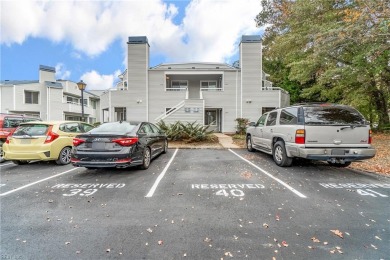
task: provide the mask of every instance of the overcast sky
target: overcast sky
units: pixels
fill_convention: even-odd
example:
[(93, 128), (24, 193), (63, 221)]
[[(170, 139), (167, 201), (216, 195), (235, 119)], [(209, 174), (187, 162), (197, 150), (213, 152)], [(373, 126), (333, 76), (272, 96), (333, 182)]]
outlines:
[(231, 64), (238, 59), (238, 45), (242, 35), (262, 35), (263, 29), (257, 28), (254, 19), (261, 9), (260, 0), (199, 0), (187, 1), (137, 0), (115, 1), (91, 1), (87, 0), (71, 1), (21, 1), (17, 0), (7, 1), (1, 0), (1, 69), (0, 80), (38, 80), (39, 65), (55, 67), (57, 79), (65, 79), (77, 82), (81, 79), (85, 81), (89, 90), (106, 89), (114, 86), (118, 79), (118, 75), (126, 69), (127, 40), (129, 36), (147, 36), (150, 46), (150, 66), (155, 66), (161, 63), (180, 62), (223, 62)]

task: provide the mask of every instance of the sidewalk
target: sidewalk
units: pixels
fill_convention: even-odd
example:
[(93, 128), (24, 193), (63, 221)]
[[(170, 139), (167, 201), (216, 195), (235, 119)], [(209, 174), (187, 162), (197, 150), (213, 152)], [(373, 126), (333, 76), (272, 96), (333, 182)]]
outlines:
[(228, 148), (240, 148), (240, 147), (234, 144), (233, 141), (232, 137), (221, 133), (214, 133), (214, 135), (218, 137), (219, 143), (223, 146), (221, 147)]
[(187, 143), (182, 142), (178, 141), (170, 141), (169, 144), (169, 148), (190, 149), (222, 149), (237, 148), (241, 148), (233, 143), (233, 141), (232, 137), (221, 133), (214, 133), (214, 135), (218, 137), (218, 143), (201, 142)]

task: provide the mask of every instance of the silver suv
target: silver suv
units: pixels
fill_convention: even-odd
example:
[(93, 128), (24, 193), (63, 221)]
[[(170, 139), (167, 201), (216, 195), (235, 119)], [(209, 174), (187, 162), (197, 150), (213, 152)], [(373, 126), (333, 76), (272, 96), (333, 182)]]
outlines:
[(334, 166), (341, 167), (345, 167), (350, 165), (352, 161), (367, 159), (374, 157), (376, 152), (371, 143), (372, 139), (371, 135), (372, 133), (369, 124), (357, 110), (349, 106), (329, 104), (301, 104), (288, 107), (276, 109), (262, 115), (257, 122), (252, 122), (247, 129), (246, 134), (246, 142), (248, 151), (258, 150), (273, 155), (274, 160), (277, 165), (282, 167), (291, 166), (294, 157), (325, 161)]

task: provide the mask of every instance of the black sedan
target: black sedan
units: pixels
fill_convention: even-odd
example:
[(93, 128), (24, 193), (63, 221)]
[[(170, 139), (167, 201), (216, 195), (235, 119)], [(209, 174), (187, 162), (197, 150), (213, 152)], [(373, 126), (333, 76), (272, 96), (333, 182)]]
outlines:
[(104, 123), (88, 132), (77, 136), (73, 140), (73, 146), (71, 156), (71, 162), (74, 166), (79, 167), (93, 168), (110, 167), (124, 168), (137, 165), (144, 169), (148, 168), (152, 159), (162, 153), (166, 153), (168, 148), (168, 141), (166, 135), (154, 124), (147, 122), (131, 122), (122, 121), (114, 122)]

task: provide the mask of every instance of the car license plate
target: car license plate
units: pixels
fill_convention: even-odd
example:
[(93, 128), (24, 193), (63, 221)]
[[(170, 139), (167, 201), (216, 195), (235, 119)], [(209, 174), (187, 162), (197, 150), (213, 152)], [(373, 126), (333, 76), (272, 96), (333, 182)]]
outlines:
[(105, 143), (103, 142), (94, 142), (92, 145), (92, 149), (100, 150), (104, 150), (105, 148)]
[(31, 140), (29, 139), (20, 139), (20, 143), (23, 144), (31, 144)]
[(345, 150), (341, 149), (332, 149), (331, 154), (334, 155), (345, 155)]

